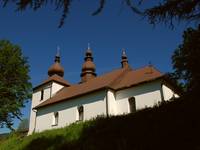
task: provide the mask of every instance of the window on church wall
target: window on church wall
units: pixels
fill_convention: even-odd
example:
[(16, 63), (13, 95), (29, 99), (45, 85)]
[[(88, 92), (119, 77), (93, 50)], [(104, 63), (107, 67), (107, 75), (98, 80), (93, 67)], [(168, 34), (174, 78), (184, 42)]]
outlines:
[(44, 96), (44, 90), (42, 88), (41, 92), (41, 96), (40, 100), (43, 100)]
[(84, 119), (84, 110), (83, 106), (79, 106), (78, 109), (78, 121), (83, 121)]
[(129, 107), (130, 113), (132, 113), (136, 112), (136, 102), (135, 97), (132, 97), (128, 99), (129, 103)]
[(52, 126), (54, 126), (58, 125), (59, 115), (59, 113), (58, 112), (54, 112), (53, 115)]

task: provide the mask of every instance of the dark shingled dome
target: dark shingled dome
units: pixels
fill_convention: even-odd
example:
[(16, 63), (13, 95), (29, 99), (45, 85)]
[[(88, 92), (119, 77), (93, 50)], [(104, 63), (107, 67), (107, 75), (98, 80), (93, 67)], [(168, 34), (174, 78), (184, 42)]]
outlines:
[(52, 76), (56, 74), (62, 77), (64, 76), (64, 69), (60, 64), (60, 57), (61, 56), (57, 55), (55, 57), (55, 63), (49, 68), (48, 73), (49, 76)]
[(85, 59), (85, 61), (82, 67), (81, 78), (81, 82), (85, 82), (96, 77), (96, 72), (95, 74), (96, 67), (93, 61), (92, 52), (92, 51), (89, 47), (86, 51), (84, 61)]

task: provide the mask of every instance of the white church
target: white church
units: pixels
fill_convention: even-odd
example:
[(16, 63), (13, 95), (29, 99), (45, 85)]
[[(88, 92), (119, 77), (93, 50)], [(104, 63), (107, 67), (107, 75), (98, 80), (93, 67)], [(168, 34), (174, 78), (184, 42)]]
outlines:
[(49, 68), (48, 72), (49, 78), (33, 89), (31, 113), (30, 117), (29, 134), (45, 130), (64, 127), (72, 123), (91, 119), (101, 115), (107, 116), (114, 115), (119, 115), (133, 113), (139, 109), (147, 107), (151, 107), (160, 102), (169, 100), (173, 97), (178, 97), (177, 90), (165, 76), (151, 65), (138, 69), (132, 69), (128, 63), (128, 59), (124, 50), (121, 59), (121, 68), (112, 71), (103, 75), (97, 76), (95, 72), (96, 69), (93, 60), (92, 52), (90, 48), (86, 50), (84, 62), (82, 67), (81, 80), (78, 84), (71, 84), (63, 78), (64, 74), (64, 70), (60, 63), (60, 57), (57, 53), (55, 57), (55, 63)]

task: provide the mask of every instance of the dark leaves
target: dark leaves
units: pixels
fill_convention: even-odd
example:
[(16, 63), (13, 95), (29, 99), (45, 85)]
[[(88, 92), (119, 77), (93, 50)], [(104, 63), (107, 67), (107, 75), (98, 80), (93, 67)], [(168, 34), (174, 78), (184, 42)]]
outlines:
[(103, 9), (105, 4), (106, 0), (99, 0), (99, 6), (97, 10), (92, 13), (93, 16), (97, 15), (101, 12), (102, 12)]
[(182, 81), (186, 88), (186, 91), (190, 91), (199, 90), (200, 84), (200, 69), (199, 71), (200, 62), (200, 25), (197, 29), (189, 28), (184, 32), (183, 37), (183, 42), (175, 51), (172, 57), (172, 61), (174, 70), (175, 71), (174, 73), (178, 79)]
[(153, 25), (160, 23), (163, 23), (173, 28), (174, 26), (173, 22), (174, 20), (181, 21), (194, 21), (194, 20), (198, 22), (200, 21), (200, 1), (198, 0), (163, 0), (161, 3), (156, 6), (153, 7), (145, 10), (145, 15), (148, 19), (150, 24), (154, 24)]
[[(142, 14), (144, 14), (135, 6), (137, 5), (133, 5), (131, 0), (126, 0), (126, 3), (128, 7), (130, 7), (133, 12), (141, 15)], [(138, 3), (141, 4), (143, 2), (141, 1)]]
[(63, 13), (60, 21), (59, 28), (63, 26), (65, 19), (67, 16), (67, 15), (69, 12), (70, 5), (72, 0), (63, 0), (62, 7), (63, 5)]
[[(144, 10), (144, 12), (140, 10), (138, 6), (144, 5), (145, 1), (143, 0), (122, 0), (120, 1), (125, 2), (128, 7), (129, 8), (135, 13), (144, 16), (148, 18), (149, 23), (155, 25), (159, 23), (163, 23), (173, 28), (174, 26), (174, 20), (181, 21), (194, 21), (199, 23), (200, 19), (200, 1), (198, 0), (163, 0), (153, 6), (147, 7)], [(62, 10), (62, 15), (60, 21), (59, 27), (62, 27), (66, 18), (69, 13), (70, 8), (73, 1), (74, 0), (2, 0), (3, 6), (6, 6), (8, 2), (16, 3), (17, 7), (17, 10), (23, 11), (28, 7), (32, 8), (33, 10), (37, 10), (43, 6), (45, 6), (49, 2), (55, 6), (55, 10), (63, 9)], [(106, 0), (97, 0), (99, 1), (99, 5), (97, 9), (91, 14), (94, 16), (100, 14), (103, 10), (105, 6), (106, 2)], [(123, 5), (123, 3), (120, 4)]]

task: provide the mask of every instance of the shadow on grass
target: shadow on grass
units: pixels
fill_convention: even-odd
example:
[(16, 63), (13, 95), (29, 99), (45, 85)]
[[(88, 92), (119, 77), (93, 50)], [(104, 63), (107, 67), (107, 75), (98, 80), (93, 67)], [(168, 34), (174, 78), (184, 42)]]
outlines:
[(125, 116), (120, 116), (105, 118), (100, 117), (93, 121), (89, 121), (89, 123), (83, 124), (83, 128), (80, 136), (78, 139), (69, 141), (67, 136), (54, 136), (53, 138), (43, 137), (38, 138), (33, 140), (27, 146), (27, 150), (39, 150), (52, 149), (61, 150), (65, 149), (76, 150), (107, 150), (105, 149), (113, 150), (152, 150), (174, 150), (184, 149), (191, 150), (200, 150), (199, 134), (200, 136), (200, 107), (200, 101), (196, 101), (194, 102), (185, 98), (162, 104), (153, 108), (148, 108), (140, 111), (134, 114), (130, 114)]

